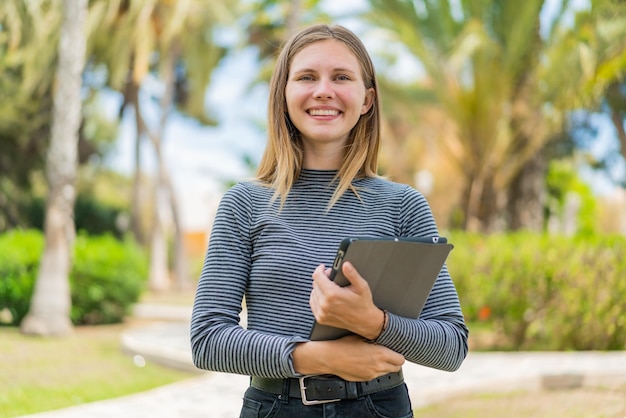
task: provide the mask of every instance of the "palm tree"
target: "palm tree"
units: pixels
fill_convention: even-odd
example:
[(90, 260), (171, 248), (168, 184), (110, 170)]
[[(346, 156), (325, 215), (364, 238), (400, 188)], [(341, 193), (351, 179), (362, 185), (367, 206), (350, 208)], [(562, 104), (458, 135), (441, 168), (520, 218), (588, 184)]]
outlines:
[[(559, 24), (568, 11), (568, 1), (564, 0), (547, 34), (540, 33), (541, 13), (545, 2), (541, 0), (517, 2), (459, 0), (457, 8), (446, 1), (370, 0), (371, 10), (367, 15), (369, 21), (386, 30), (421, 62), (429, 80), (426, 86), (437, 105), (453, 126), (453, 134), (442, 143), (448, 155), (455, 161), (465, 180), (461, 199), (465, 228), (486, 231), (512, 226), (539, 229), (543, 223), (541, 217), (542, 161), (541, 152), (554, 133), (560, 129), (580, 85), (582, 75), (575, 70), (585, 65), (584, 58), (574, 53), (584, 41), (582, 34)], [(529, 212), (538, 215), (525, 220)], [(560, 54), (568, 59), (553, 59)], [(528, 204), (534, 204), (534, 210), (528, 210)]]
[[(596, 108), (604, 96), (610, 102), (612, 83), (622, 79), (626, 69), (626, 8), (621, 4), (612, 0), (592, 0), (588, 9), (577, 11), (572, 27), (553, 26), (540, 56), (549, 65), (538, 65), (538, 82), (547, 87), (536, 93), (542, 103), (558, 110), (559, 120), (555, 121), (556, 127), (568, 118), (568, 112), (584, 109), (591, 110)], [(524, 220), (530, 217), (532, 213), (542, 213), (543, 205), (536, 205), (538, 199), (533, 198), (543, 191), (547, 152), (547, 147), (543, 146), (520, 170), (513, 178), (508, 187), (508, 210), (511, 214), (511, 227), (516, 230), (524, 225)], [(547, 131), (544, 143), (548, 144), (554, 137), (558, 138), (561, 133)], [(529, 195), (526, 190), (535, 188), (535, 196)], [(562, 8), (567, 10), (567, 1)], [(547, 113), (542, 113), (543, 119)]]
[(245, 30), (247, 36), (246, 43), (258, 47), (258, 53), (261, 63), (261, 70), (255, 84), (261, 82), (268, 82), (270, 78), (277, 52), (290, 33), (294, 32), (302, 24), (313, 21), (330, 21), (329, 16), (321, 11), (320, 6), (321, 0), (263, 0), (250, 3), (246, 12), (250, 17), (250, 22)]
[(58, 51), (48, 46), (58, 42), (61, 13), (59, 7), (42, 7), (30, 2), (18, 0), (7, 0), (0, 3), (0, 137), (2, 151), (0, 155), (0, 231), (22, 225), (25, 221), (25, 211), (20, 209), (31, 200), (31, 185), (32, 173), (43, 169), (45, 162), (45, 154), (49, 140), (52, 108), (52, 87), (54, 74), (41, 68), (54, 68)]
[(26, 334), (47, 335), (64, 335), (72, 331), (70, 316), (71, 301), (69, 283), (69, 276), (75, 231), (73, 219), (73, 206), (75, 198), (75, 178), (76, 174), (78, 134), (81, 118), (81, 77), (84, 64), (86, 37), (85, 26), (87, 11), (87, 0), (63, 0), (63, 17), (59, 46), (59, 60), (56, 73), (56, 91), (54, 97), (52, 129), (46, 168), (46, 175), (49, 185), (49, 192), (46, 209), (45, 224), (45, 248), (28, 314), (21, 323), (21, 331)]
[[(172, 1), (168, 0), (155, 0), (140, 2), (130, 2), (118, 0), (102, 4), (99, 10), (101, 25), (98, 36), (94, 40), (95, 60), (104, 64), (109, 72), (108, 85), (123, 93), (125, 98), (122, 110), (128, 106), (134, 109), (137, 133), (135, 178), (134, 183), (132, 217), (135, 232), (139, 231), (140, 189), (140, 140), (146, 137), (153, 146), (157, 157), (158, 166), (152, 222), (150, 287), (154, 290), (160, 290), (168, 286), (167, 249), (165, 219), (169, 212), (172, 216), (174, 227), (174, 266), (178, 287), (186, 287), (188, 280), (185, 266), (182, 229), (175, 189), (170, 177), (162, 151), (163, 132), (170, 114), (175, 108), (205, 123), (215, 123), (208, 115), (204, 105), (205, 90), (210, 81), (211, 73), (225, 53), (225, 49), (214, 41), (216, 28), (232, 20), (236, 11), (235, 2), (208, 2), (201, 0)], [(159, 99), (161, 116), (156, 126), (149, 126), (142, 108), (141, 93), (151, 94), (144, 89), (147, 81), (156, 79), (163, 86)]]
[[(588, 105), (594, 110), (601, 107), (607, 112), (614, 127), (620, 146), (621, 155), (626, 161), (626, 82), (624, 76), (626, 72), (626, 9), (623, 2), (604, 0), (594, 0), (588, 14), (579, 17), (577, 24), (587, 35), (589, 40), (587, 44), (589, 53), (586, 82), (581, 88), (585, 98), (590, 98)], [(622, 179), (622, 185), (626, 188), (626, 179)], [(617, 38), (622, 42), (614, 42)]]

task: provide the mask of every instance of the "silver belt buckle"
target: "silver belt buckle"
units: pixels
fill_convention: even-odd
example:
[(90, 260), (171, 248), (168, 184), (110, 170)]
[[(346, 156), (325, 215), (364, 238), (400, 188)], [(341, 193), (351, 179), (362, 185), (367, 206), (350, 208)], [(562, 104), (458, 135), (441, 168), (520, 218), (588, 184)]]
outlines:
[(305, 380), (309, 378), (315, 377), (315, 375), (307, 375), (299, 378), (299, 381), (301, 396), (302, 403), (307, 406), (312, 405), (322, 404), (336, 402), (340, 401), (341, 399), (318, 400), (308, 400), (306, 396), (306, 390), (307, 388), (305, 384)]

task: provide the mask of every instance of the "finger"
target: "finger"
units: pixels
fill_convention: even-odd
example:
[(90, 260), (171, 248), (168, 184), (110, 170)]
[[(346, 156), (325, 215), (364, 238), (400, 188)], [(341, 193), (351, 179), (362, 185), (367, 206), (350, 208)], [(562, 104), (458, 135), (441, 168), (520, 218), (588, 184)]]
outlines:
[(323, 297), (323, 291), (320, 287), (319, 282), (319, 276), (317, 279), (315, 273), (313, 276), (313, 284), (311, 292), (309, 298), (309, 305), (316, 320), (319, 320), (320, 298)]
[(313, 290), (322, 294), (328, 294), (330, 287), (334, 285), (332, 281), (330, 281), (326, 273), (326, 267), (322, 264), (317, 267), (314, 271), (312, 275), (313, 281)]
[(342, 271), (344, 275), (348, 280), (355, 290), (357, 291), (365, 286), (367, 286), (367, 282), (363, 278), (350, 262), (345, 262), (342, 266)]
[(325, 272), (326, 268), (324, 264), (320, 264), (314, 271), (312, 275), (312, 277), (313, 279), (326, 278), (328, 277)]
[(405, 357), (402, 355), (386, 347), (377, 346), (385, 351), (384, 360), (388, 365), (399, 368), (403, 366), (405, 362)]
[(394, 352), (394, 354), (390, 360), (389, 363), (395, 366), (400, 367), (405, 363), (405, 357), (400, 354)]
[(317, 314), (318, 304), (317, 300), (316, 293), (315, 291), (312, 291), (309, 298), (309, 305), (310, 307), (312, 312), (316, 318), (317, 320)]
[(325, 298), (325, 295), (329, 292), (328, 285), (333, 285), (325, 273), (326, 267), (321, 263), (314, 271), (312, 275), (313, 282), (312, 285), (312, 290), (309, 299), (309, 304), (316, 319), (320, 320), (321, 307)]

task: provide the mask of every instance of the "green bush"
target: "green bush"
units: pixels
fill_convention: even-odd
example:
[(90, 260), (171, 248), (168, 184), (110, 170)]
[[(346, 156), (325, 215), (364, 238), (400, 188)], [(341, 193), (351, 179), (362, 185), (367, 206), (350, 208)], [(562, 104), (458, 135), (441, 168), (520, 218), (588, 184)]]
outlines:
[[(109, 235), (94, 237), (80, 234), (75, 241), (73, 264), (70, 277), (72, 304), (71, 319), (74, 324), (100, 324), (121, 322), (132, 304), (136, 302), (145, 285), (147, 274), (147, 258), (143, 251), (131, 240), (120, 241)], [(24, 231), (14, 230), (0, 236), (0, 323), (7, 325), (18, 325), (28, 311), (37, 275), (39, 263), (44, 246), (44, 238), (41, 232), (33, 230)]]
[(7, 325), (17, 325), (28, 312), (34, 285), (37, 275), (39, 263), (44, 246), (44, 239), (40, 231), (30, 230), (24, 231), (15, 230), (0, 235), (0, 324)]
[(132, 241), (128, 239), (122, 242), (109, 235), (94, 237), (79, 235), (75, 244), (75, 257), (71, 275), (72, 309), (71, 319), (76, 324), (103, 324), (120, 322), (127, 315), (131, 305), (137, 301), (144, 287), (147, 276), (147, 259), (145, 253)]
[(448, 234), (455, 247), (448, 261), (449, 268), (457, 286), (464, 312), (469, 322), (483, 321), (490, 324), (498, 337), (496, 349), (565, 350), (620, 350), (625, 348), (626, 330), (626, 238), (615, 236), (588, 236), (577, 238), (526, 233), (518, 233), (484, 236), (460, 233)]

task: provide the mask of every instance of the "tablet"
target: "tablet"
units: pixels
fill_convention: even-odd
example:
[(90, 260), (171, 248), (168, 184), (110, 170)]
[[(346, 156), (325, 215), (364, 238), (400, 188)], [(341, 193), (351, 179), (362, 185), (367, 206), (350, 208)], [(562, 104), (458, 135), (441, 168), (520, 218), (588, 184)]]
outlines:
[[(374, 302), (378, 307), (400, 316), (411, 318), (418, 318), (434, 284), (453, 246), (443, 237), (434, 236), (430, 237), (352, 237), (343, 239), (337, 252), (330, 276), (339, 286), (349, 285), (341, 270), (342, 263), (349, 260), (368, 283), (372, 292)], [(320, 324), (315, 321), (311, 329), (310, 340), (327, 340), (340, 338), (351, 333), (347, 330)]]

